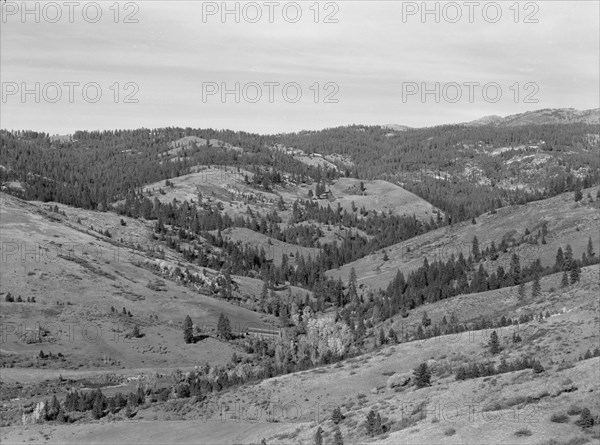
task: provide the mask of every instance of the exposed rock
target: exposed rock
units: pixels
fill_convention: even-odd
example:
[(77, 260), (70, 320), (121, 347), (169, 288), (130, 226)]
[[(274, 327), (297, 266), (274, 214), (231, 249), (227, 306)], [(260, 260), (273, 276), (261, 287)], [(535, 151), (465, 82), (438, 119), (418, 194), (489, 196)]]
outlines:
[(405, 386), (410, 382), (412, 375), (411, 373), (406, 373), (400, 374), (396, 373), (389, 377), (386, 384), (387, 388), (393, 389), (392, 388)]

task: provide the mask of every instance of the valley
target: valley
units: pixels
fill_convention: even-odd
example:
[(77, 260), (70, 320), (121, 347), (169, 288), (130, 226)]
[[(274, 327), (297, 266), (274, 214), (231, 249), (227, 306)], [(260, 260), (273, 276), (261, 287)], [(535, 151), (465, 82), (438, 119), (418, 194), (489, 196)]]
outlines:
[[(240, 132), (175, 128), (101, 134), (80, 132), (64, 139), (33, 132), (0, 132), (2, 158), (0, 204), (1, 238), (0, 440), (4, 443), (188, 443), (309, 444), (372, 443), (462, 443), (577, 444), (598, 442), (599, 430), (600, 228), (597, 131), (594, 112), (543, 111), (531, 115), (453, 126), (419, 129), (393, 126), (343, 127), (315, 132), (264, 136)], [(360, 147), (371, 147), (368, 162)]]

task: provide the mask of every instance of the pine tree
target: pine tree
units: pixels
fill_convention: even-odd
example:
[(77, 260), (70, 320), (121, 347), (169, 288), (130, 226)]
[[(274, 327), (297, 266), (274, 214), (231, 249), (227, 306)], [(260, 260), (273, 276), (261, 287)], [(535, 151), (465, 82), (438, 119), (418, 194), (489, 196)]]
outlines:
[(428, 316), (426, 311), (424, 311), (422, 317), (422, 324), (425, 328), (431, 325), (431, 320)]
[(222, 339), (229, 340), (232, 336), (231, 328), (229, 319), (222, 313), (221, 312), (217, 325), (217, 332), (218, 334)]
[(515, 253), (514, 252), (511, 258), (510, 273), (514, 284), (519, 284), (521, 281), (521, 269), (519, 256)]
[(381, 417), (379, 413), (377, 413), (376, 416), (375, 421), (373, 434), (376, 436), (382, 434), (383, 432), (383, 427)]
[(561, 286), (563, 288), (565, 288), (569, 286), (569, 279), (566, 271), (564, 271), (562, 275)]
[(431, 374), (426, 363), (422, 363), (413, 371), (415, 384), (418, 388), (422, 388), (430, 385)]
[(350, 272), (348, 288), (348, 300), (352, 302), (353, 302), (358, 299), (357, 290), (357, 278), (355, 269), (352, 267)]
[(366, 430), (367, 434), (371, 437), (373, 437), (375, 433), (376, 419), (376, 415), (374, 411), (370, 410), (367, 415), (366, 418)]
[(380, 328), (379, 333), (379, 345), (382, 346), (386, 343), (386, 339), (385, 334), (383, 328)]
[(564, 264), (564, 258), (563, 251), (561, 247), (559, 247), (557, 251), (554, 268), (558, 271), (563, 270)]
[(534, 279), (532, 287), (532, 297), (533, 299), (538, 298), (541, 294), (541, 287), (539, 274), (535, 273)]
[(574, 259), (573, 252), (572, 248), (570, 244), (567, 244), (567, 245), (564, 252), (564, 256), (563, 269), (561, 270), (571, 270), (573, 259)]
[(187, 315), (184, 322), (183, 328), (184, 340), (186, 344), (192, 343), (194, 337), (193, 334), (193, 323), (190, 316), (188, 315)]
[(265, 279), (263, 282), (263, 287), (262, 287), (260, 304), (263, 309), (264, 309), (266, 303), (268, 298), (268, 292), (269, 290), (268, 283)]
[(570, 272), (570, 279), (571, 285), (580, 281), (580, 275), (581, 271), (580, 269), (579, 262), (573, 259)]
[(363, 317), (359, 314), (358, 318), (356, 330), (356, 341), (360, 343), (364, 338), (366, 334), (366, 327), (364, 323)]
[(231, 276), (229, 268), (226, 268), (223, 273), (224, 281), (223, 285), (220, 290), (221, 296), (223, 298), (227, 300), (231, 299), (232, 297), (232, 291)]
[(102, 418), (103, 414), (103, 402), (101, 397), (96, 397), (94, 401), (92, 412), (92, 414), (95, 419), (99, 419)]
[(490, 352), (494, 355), (499, 353), (501, 349), (500, 348), (499, 339), (497, 334), (496, 331), (493, 331), (490, 336), (490, 339), (488, 345), (490, 349)]
[(343, 416), (340, 408), (338, 407), (337, 407), (332, 411), (332, 415), (331, 419), (333, 422), (333, 423), (337, 425), (338, 424), (343, 420)]
[(472, 251), (473, 257), (477, 262), (480, 258), (480, 254), (478, 237), (474, 236), (472, 242)]
[(592, 262), (595, 255), (595, 254), (591, 237), (589, 237), (587, 247), (587, 256), (589, 261)]
[(522, 340), (521, 336), (515, 331), (514, 333), (513, 331), (512, 340), (514, 344), (521, 342)]
[(323, 431), (321, 427), (319, 426), (315, 434), (314, 440), (314, 444), (317, 445), (322, 445), (323, 443), (323, 436), (322, 438)]
[(582, 192), (580, 189), (577, 189), (574, 193), (574, 201), (577, 202), (581, 201), (583, 197)]

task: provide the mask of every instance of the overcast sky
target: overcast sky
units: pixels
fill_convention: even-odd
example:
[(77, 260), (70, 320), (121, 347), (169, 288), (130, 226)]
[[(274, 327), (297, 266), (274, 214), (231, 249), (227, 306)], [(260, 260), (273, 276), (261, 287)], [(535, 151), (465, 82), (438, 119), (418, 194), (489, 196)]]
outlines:
[[(511, 7), (515, 2), (481, 2), (471, 11), (465, 3), (429, 2), (427, 8), (440, 10), (422, 17), (421, 2), (375, 2), (371, 1), (315, 2), (227, 3), (229, 9), (239, 8), (239, 24), (234, 13), (221, 16), (221, 2), (121, 2), (117, 18), (113, 2), (99, 2), (99, 11), (89, 2), (82, 2), (71, 11), (63, 2), (27, 4), (35, 12), (23, 16), (21, 1), (2, 3), (0, 76), (2, 82), (1, 127), (7, 129), (33, 129), (61, 135), (79, 129), (106, 129), (177, 126), (225, 128), (270, 133), (316, 129), (356, 123), (367, 124), (394, 123), (417, 127), (468, 121), (492, 114), (504, 115), (544, 108), (567, 107), (586, 109), (599, 107), (600, 23), (599, 1), (547, 1), (518, 3), (518, 8)], [(223, 86), (233, 93), (221, 96)], [(422, 97), (423, 87), (432, 92)], [(24, 87), (33, 92), (22, 96)], [(96, 12), (103, 13), (95, 24)], [(236, 103), (236, 82), (240, 90)]]

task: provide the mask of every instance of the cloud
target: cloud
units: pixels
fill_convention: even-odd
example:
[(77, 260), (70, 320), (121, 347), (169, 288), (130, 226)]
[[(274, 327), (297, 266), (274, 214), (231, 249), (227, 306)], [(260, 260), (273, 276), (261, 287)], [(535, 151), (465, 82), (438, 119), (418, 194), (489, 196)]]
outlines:
[[(492, 24), (478, 12), (470, 24), (464, 5), (462, 21), (450, 24), (442, 15), (438, 24), (432, 16), (403, 16), (403, 7), (412, 2), (340, 2), (320, 3), (317, 23), (313, 4), (302, 3), (302, 19), (293, 24), (280, 12), (287, 3), (275, 10), (273, 23), (268, 23), (265, 6), (261, 22), (249, 24), (242, 13), (238, 24), (230, 14), (224, 24), (220, 15), (203, 16), (202, 8), (211, 2), (137, 2), (136, 23), (121, 23), (128, 12), (120, 2), (119, 24), (108, 4), (103, 3), (102, 20), (94, 24), (75, 14), (73, 22), (47, 23), (42, 15), (40, 22), (2, 15), (0, 67), (2, 82), (31, 85), (52, 82), (95, 82), (102, 87), (103, 99), (93, 104), (78, 96), (74, 102), (34, 102), (35, 95), (6, 97), (2, 104), (2, 127), (43, 130), (52, 133), (65, 133), (80, 129), (156, 127), (171, 125), (228, 128), (271, 133), (321, 128), (353, 123), (378, 124), (392, 122), (414, 126), (421, 126), (470, 120), (489, 114), (507, 114), (548, 107), (594, 108), (599, 103), (599, 7), (597, 2), (529, 2), (538, 7), (527, 11), (521, 2), (517, 24), (509, 3), (502, 3), (502, 19)], [(433, 83), (496, 82), (502, 86), (502, 100), (494, 104), (478, 96), (475, 101), (418, 100), (403, 101), (402, 82)], [(202, 82), (215, 82), (234, 89), (235, 83), (296, 82), (302, 87), (302, 100), (292, 104), (280, 94), (271, 104), (264, 93), (259, 103), (233, 102), (233, 95), (202, 102)], [(537, 104), (524, 103), (524, 84), (531, 81), (539, 87)], [(138, 85), (137, 103), (123, 103), (126, 81)], [(325, 103), (328, 81), (337, 85), (336, 103)], [(533, 12), (539, 23), (522, 23)], [(338, 23), (322, 23), (329, 13)], [(120, 94), (116, 104), (115, 88)]]

